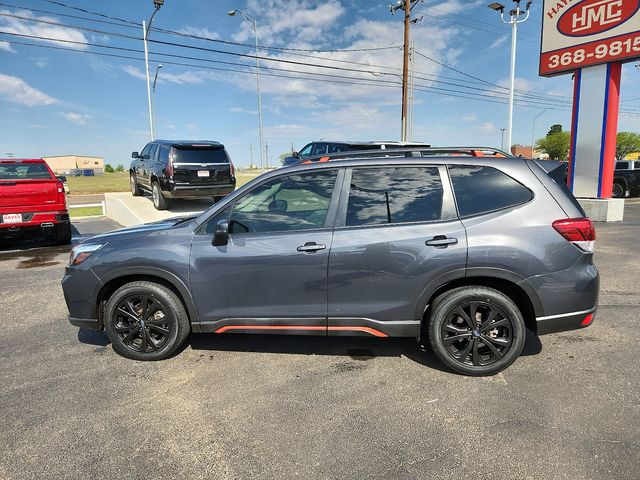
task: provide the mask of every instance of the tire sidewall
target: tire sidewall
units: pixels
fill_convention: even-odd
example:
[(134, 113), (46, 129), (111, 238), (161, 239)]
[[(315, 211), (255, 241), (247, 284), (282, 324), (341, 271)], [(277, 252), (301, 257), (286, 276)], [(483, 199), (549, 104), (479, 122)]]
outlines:
[[(155, 284), (146, 283), (144, 284), (128, 284), (118, 289), (109, 299), (105, 306), (104, 313), (104, 325), (105, 331), (111, 341), (113, 350), (117, 353), (130, 359), (146, 361), (164, 359), (172, 355), (179, 347), (188, 334), (188, 318), (185, 327), (186, 312), (180, 301), (173, 293)], [(116, 320), (115, 311), (122, 298), (137, 294), (147, 295), (153, 298), (158, 298), (166, 309), (170, 317), (171, 331), (169, 338), (160, 349), (146, 353), (138, 352), (127, 347), (121, 340), (114, 327)], [(186, 327), (187, 333), (183, 332)]]
[[(625, 190), (624, 186), (618, 183), (614, 183), (613, 187), (612, 196), (615, 198), (623, 198)], [(616, 194), (616, 187), (619, 189), (617, 196)]]
[[(466, 375), (477, 376), (494, 375), (511, 365), (520, 355), (524, 346), (526, 335), (526, 326), (521, 313), (513, 301), (501, 292), (487, 287), (463, 287), (449, 292), (434, 302), (434, 308), (429, 320), (429, 342), (434, 353), (445, 365), (454, 371)], [(513, 341), (507, 353), (499, 360), (487, 366), (472, 366), (460, 363), (450, 354), (444, 344), (442, 334), (442, 326), (451, 311), (458, 305), (470, 301), (480, 301), (494, 305), (502, 310), (510, 318), (512, 329)]]

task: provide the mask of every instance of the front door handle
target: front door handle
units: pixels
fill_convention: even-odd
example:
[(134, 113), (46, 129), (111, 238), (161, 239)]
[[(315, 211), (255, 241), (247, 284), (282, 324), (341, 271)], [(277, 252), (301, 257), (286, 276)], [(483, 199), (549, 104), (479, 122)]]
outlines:
[(297, 251), (301, 252), (305, 252), (312, 253), (317, 251), (326, 249), (326, 245), (322, 244), (317, 244), (314, 242), (307, 242), (303, 245), (297, 247)]
[(449, 238), (444, 235), (438, 235), (429, 240), (425, 241), (425, 245), (434, 247), (439, 248), (446, 248), (450, 245), (454, 245), (458, 243), (458, 240), (455, 238)]

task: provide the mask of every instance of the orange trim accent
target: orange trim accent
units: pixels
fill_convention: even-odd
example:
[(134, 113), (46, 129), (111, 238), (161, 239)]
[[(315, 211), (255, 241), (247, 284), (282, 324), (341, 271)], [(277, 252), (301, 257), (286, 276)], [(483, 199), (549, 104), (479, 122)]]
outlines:
[(330, 158), (331, 157), (326, 156), (325, 157), (321, 157), (319, 160), (319, 163), (322, 163), (329, 162)]
[(324, 330), (327, 328), (323, 326), (314, 326), (292, 325), (275, 326), (269, 325), (227, 325), (229, 326), (224, 326), (215, 331), (215, 333), (223, 333), (229, 330)]
[(483, 157), (484, 155), (484, 153), (480, 151), (476, 150), (472, 150), (472, 155), (475, 157)]
[(215, 331), (215, 333), (224, 333), (233, 330), (302, 330), (300, 331), (308, 330), (317, 331), (321, 330), (336, 331), (358, 331), (368, 333), (377, 337), (388, 337), (388, 335), (373, 328), (361, 326), (328, 326), (330, 327), (318, 326), (290, 325), (274, 326), (276, 325), (227, 325), (229, 326), (224, 326)]
[(329, 326), (328, 329), (330, 331), (359, 331), (368, 333), (378, 337), (388, 337), (388, 335), (375, 329), (369, 327), (357, 326)]

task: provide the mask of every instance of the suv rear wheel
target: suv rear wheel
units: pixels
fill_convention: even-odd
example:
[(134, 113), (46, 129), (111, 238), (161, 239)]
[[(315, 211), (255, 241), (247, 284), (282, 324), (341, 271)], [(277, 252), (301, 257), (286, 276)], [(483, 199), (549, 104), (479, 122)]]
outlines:
[(614, 182), (612, 192), (612, 197), (617, 198), (624, 198), (625, 196), (625, 186), (622, 184), (618, 182)]
[(134, 173), (130, 173), (130, 186), (131, 192), (133, 196), (141, 196), (142, 192), (138, 186), (136, 177)]
[(519, 357), (523, 349), (526, 332), (524, 320), (517, 306), (508, 296), (494, 289), (480, 286), (467, 286), (451, 290), (438, 297), (434, 302), (428, 326), (429, 341), (434, 354), (453, 371), (471, 376), (493, 375), (505, 369)]
[(104, 312), (104, 320), (105, 330), (112, 343), (113, 350), (125, 357), (137, 360), (160, 360), (169, 357), (183, 345), (189, 334), (190, 328), (188, 316), (182, 303), (175, 293), (166, 287), (152, 282), (139, 281), (126, 284), (115, 291), (106, 304)]
[(169, 202), (163, 195), (159, 186), (158, 181), (152, 183), (152, 198), (154, 206), (157, 210), (167, 210)]

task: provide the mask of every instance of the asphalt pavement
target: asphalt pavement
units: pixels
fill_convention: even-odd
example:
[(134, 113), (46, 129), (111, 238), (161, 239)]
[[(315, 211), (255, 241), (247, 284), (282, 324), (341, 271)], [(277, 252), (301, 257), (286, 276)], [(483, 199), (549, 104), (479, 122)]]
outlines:
[[(0, 438), (0, 479), (53, 478), (169, 478), (246, 479), (250, 478), (361, 479), (640, 479), (640, 344), (637, 340), (640, 279), (637, 274), (640, 201), (629, 201), (624, 224), (597, 224), (596, 262), (602, 274), (600, 305), (595, 323), (586, 329), (539, 337), (529, 336), (523, 356), (505, 372), (488, 378), (466, 378), (444, 370), (431, 354), (417, 349), (413, 340), (404, 339), (192, 335), (186, 349), (168, 361), (134, 362), (114, 354), (104, 333), (76, 329), (68, 323), (60, 283), (69, 247), (28, 247), (0, 252)], [(76, 238), (115, 226), (103, 219), (78, 222)]]
[(93, 204), (100, 203), (105, 200), (104, 194), (88, 194), (86, 195), (67, 195), (68, 204), (74, 206), (72, 205)]

